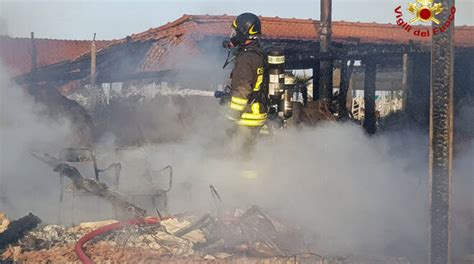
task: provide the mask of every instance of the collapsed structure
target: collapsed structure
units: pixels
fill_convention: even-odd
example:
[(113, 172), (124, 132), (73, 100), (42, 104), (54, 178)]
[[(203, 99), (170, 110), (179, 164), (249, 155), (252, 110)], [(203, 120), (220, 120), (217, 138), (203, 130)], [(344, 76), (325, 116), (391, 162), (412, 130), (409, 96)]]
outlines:
[[(65, 61), (59, 61), (62, 54), (53, 53), (42, 48), (46, 41), (33, 39), (29, 49), (20, 51), (16, 49), (16, 43), (21, 41), (2, 37), (1, 57), (6, 64), (21, 73), (15, 78), (20, 84), (28, 85), (35, 83), (59, 89), (65, 93), (70, 92), (93, 81), (94, 85), (127, 87), (131, 85), (143, 85), (151, 83), (165, 83), (184, 87), (197, 86), (203, 89), (215, 90), (225, 83), (216, 73), (222, 70), (220, 62), (226, 57), (219, 45), (228, 34), (232, 16), (201, 16), (185, 15), (176, 21), (118, 40), (100, 42), (93, 41), (93, 51), (88, 50), (86, 42), (70, 42), (68, 49), (76, 51), (62, 57)], [(284, 49), (287, 69), (308, 69), (315, 73), (313, 77), (316, 81), (320, 61), (329, 59), (321, 56), (329, 56), (336, 66), (344, 74), (335, 74), (334, 87), (341, 87), (339, 100), (344, 100), (351, 82), (353, 90), (364, 89), (366, 120), (369, 131), (375, 124), (375, 110), (373, 106), (376, 90), (404, 90), (406, 100), (404, 108), (418, 123), (427, 126), (429, 103), (430, 38), (419, 38), (413, 41), (413, 36), (400, 29), (397, 25), (386, 24), (350, 22), (332, 22), (332, 38), (333, 46), (330, 53), (320, 54), (319, 49), (318, 32), (319, 22), (314, 20), (290, 19), (262, 17), (263, 46), (277, 45)], [(457, 101), (473, 95), (473, 61), (468, 59), (474, 55), (474, 28), (469, 26), (460, 26), (455, 29), (455, 97)], [(200, 56), (217, 62), (213, 65), (200, 66)], [(348, 61), (360, 61), (360, 67), (354, 67), (354, 71), (347, 70)], [(312, 96), (314, 100), (318, 99), (318, 86), (315, 82)], [(26, 73), (26, 65), (31, 65), (31, 72)], [(340, 114), (345, 115), (347, 109), (342, 109)], [(58, 45), (53, 41), (49, 41), (51, 46)], [(29, 40), (22, 40), (23, 45)], [(366, 76), (362, 82), (361, 75)], [(354, 78), (350, 79), (353, 71)]]
[[(213, 73), (221, 70), (221, 62), (225, 56), (224, 51), (219, 49), (219, 44), (228, 34), (229, 26), (234, 17), (226, 16), (185, 16), (163, 26), (117, 40), (101, 42), (64, 42), (66, 46), (79, 45), (70, 53), (60, 53), (56, 56), (51, 55), (41, 47), (42, 43), (55, 43), (55, 41), (31, 39), (31, 46), (23, 50), (23, 56), (14, 57), (8, 48), (19, 51), (14, 47), (18, 41), (24, 44), (30, 41), (2, 37), (1, 57), (11, 69), (17, 68), (15, 80), (32, 91), (49, 89), (68, 94), (84, 87), (99, 91), (116, 87), (125, 90), (132, 86), (139, 87), (155, 84), (178, 87), (198, 87), (205, 90), (213, 90), (223, 86), (226, 82)], [(430, 58), (430, 38), (420, 38), (418, 43), (396, 25), (368, 23), (333, 22), (333, 48), (327, 53), (319, 53), (319, 22), (312, 20), (269, 18), (262, 18), (264, 46), (279, 46), (284, 49), (287, 60), (286, 65), (288, 70), (312, 70), (313, 80), (317, 80), (320, 61), (332, 60), (339, 72), (334, 83), (339, 89), (340, 108), (337, 113), (341, 116), (350, 114), (345, 107), (349, 90), (364, 89), (364, 126), (369, 133), (374, 133), (376, 120), (375, 95), (376, 90), (404, 90), (404, 111), (419, 124), (426, 126), (428, 122)], [(474, 63), (471, 59), (474, 54), (474, 27), (456, 27), (455, 40), (455, 93), (456, 103), (461, 104), (464, 98), (474, 97)], [(269, 256), (288, 257), (277, 247), (272, 247), (273, 240), (265, 241), (263, 251), (273, 249)], [(262, 238), (247, 241), (247, 250), (255, 250), (262, 242)], [(314, 81), (311, 98), (316, 101), (319, 97), (318, 84)], [(202, 56), (216, 63), (204, 67), (200, 64)], [(377, 79), (377, 75), (386, 77), (389, 83)], [(18, 58), (28, 62), (16, 64)], [(277, 224), (266, 225), (275, 229)], [(71, 169), (55, 166), (55, 169)], [(242, 215), (237, 213), (239, 220)]]

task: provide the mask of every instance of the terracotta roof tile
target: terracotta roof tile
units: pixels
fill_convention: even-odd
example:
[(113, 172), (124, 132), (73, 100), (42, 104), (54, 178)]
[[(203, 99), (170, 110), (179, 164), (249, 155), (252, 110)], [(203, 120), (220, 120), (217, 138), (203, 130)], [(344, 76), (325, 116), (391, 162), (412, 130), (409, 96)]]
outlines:
[[(41, 39), (35, 39), (35, 43), (37, 52), (37, 66), (39, 67), (52, 64), (66, 60), (74, 59), (76, 57), (90, 50), (91, 45), (91, 41), (73, 40)], [(32, 67), (31, 59), (32, 53), (31, 42), (31, 38), (13, 38), (6, 36), (0, 36), (0, 60), (14, 75), (18, 75), (30, 72)], [(99, 49), (107, 45), (110, 41), (96, 41), (96, 46)]]

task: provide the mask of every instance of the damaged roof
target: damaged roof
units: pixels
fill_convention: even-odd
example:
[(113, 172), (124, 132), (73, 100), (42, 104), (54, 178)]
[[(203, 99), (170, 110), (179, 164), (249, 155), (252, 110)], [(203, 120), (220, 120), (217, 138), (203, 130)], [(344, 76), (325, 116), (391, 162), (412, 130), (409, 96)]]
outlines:
[[(91, 47), (91, 41), (83, 40), (70, 40), (48, 39), (35, 39), (35, 43), (37, 52), (37, 67), (40, 67), (64, 61), (73, 59), (89, 51)], [(0, 60), (14, 76), (29, 73), (32, 68), (32, 42), (30, 38), (14, 38), (7, 36), (0, 36)], [(102, 48), (112, 41), (96, 41), (97, 48)]]
[[(431, 43), (431, 38), (425, 37), (421, 37), (414, 39), (413, 35), (406, 32), (395, 24), (387, 24), (338, 21), (337, 21), (332, 22), (333, 35), (332, 36), (334, 41), (339, 42), (347, 41), (352, 42), (358, 38), (360, 43), (387, 44), (408, 44), (412, 41), (423, 43)], [(178, 37), (184, 34), (190, 34), (224, 36), (230, 35), (230, 26), (235, 16), (183, 15), (181, 18), (157, 28), (152, 28), (141, 33), (131, 35), (131, 39), (135, 41), (141, 41), (149, 39), (156, 39), (173, 35)], [(280, 39), (313, 40), (318, 38), (319, 21), (310, 19), (283, 18), (275, 17), (260, 17), (262, 24), (262, 28), (263, 38)], [(474, 47), (474, 26), (456, 26), (455, 41), (456, 45), (467, 47)]]
[[(125, 38), (98, 45), (97, 62), (98, 81), (108, 82), (117, 79), (118, 76), (123, 79), (145, 78), (148, 74), (178, 69), (183, 60), (177, 59), (186, 56), (192, 58), (199, 54), (199, 42), (205, 38), (223, 38), (228, 37), (234, 16), (186, 15), (162, 26), (129, 36)], [(392, 54), (395, 46), (397, 53), (404, 52), (403, 47), (423, 47), (426, 51), (431, 43), (431, 38), (414, 37), (398, 26), (393, 24), (364, 23), (356, 22), (334, 21), (332, 27), (333, 33), (332, 37), (335, 45), (362, 45), (365, 53), (359, 53), (368, 56), (367, 50), (374, 50), (370, 45), (378, 45), (382, 47), (380, 52), (385, 53), (384, 47), (390, 47)], [(300, 60), (306, 60), (307, 65), (312, 65), (311, 59), (314, 60), (314, 51), (318, 41), (318, 34), (319, 21), (308, 19), (293, 19), (274, 17), (261, 17), (262, 24), (263, 40), (271, 42), (286, 42), (295, 47), (293, 54)], [(86, 44), (85, 52), (74, 60), (55, 64), (43, 68), (38, 72), (54, 72), (54, 79), (69, 74), (68, 80), (83, 78), (90, 74), (90, 60), (89, 43)], [(474, 26), (469, 26), (456, 27), (455, 38), (456, 46), (463, 48), (474, 48)], [(217, 47), (214, 52), (220, 52)], [(48, 79), (53, 79), (50, 73)]]
[[(183, 43), (183, 48), (188, 50), (192, 56), (196, 51), (194, 42), (205, 36), (224, 37), (229, 36), (231, 29), (230, 25), (236, 16), (184, 15), (182, 17), (165, 25), (132, 35), (127, 38), (110, 43), (112, 45), (122, 44), (128, 41), (135, 42), (141, 42), (151, 40), (157, 41), (149, 51), (140, 70), (145, 71), (154, 71), (174, 68), (173, 61), (166, 58), (169, 53), (166, 47), (177, 46)], [(413, 35), (406, 32), (397, 25), (391, 24), (365, 23), (357, 22), (334, 21), (332, 25), (333, 35), (333, 41), (342, 44), (357, 42), (363, 44), (373, 44), (404, 45), (415, 43), (431, 45), (431, 38), (422, 37), (414, 39)], [(260, 17), (262, 24), (263, 39), (278, 39), (312, 41), (318, 40), (318, 35), (319, 21), (308, 19), (303, 19), (271, 17)], [(474, 47), (474, 26), (469, 26), (456, 27), (455, 41), (457, 46), (464, 47)]]

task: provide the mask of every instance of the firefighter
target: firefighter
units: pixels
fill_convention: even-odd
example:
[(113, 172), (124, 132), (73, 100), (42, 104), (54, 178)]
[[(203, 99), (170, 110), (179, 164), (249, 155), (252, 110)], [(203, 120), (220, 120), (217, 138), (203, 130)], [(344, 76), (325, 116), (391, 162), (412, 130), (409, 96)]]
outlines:
[(263, 86), (265, 56), (259, 41), (261, 34), (261, 26), (260, 19), (255, 15), (251, 13), (243, 13), (236, 18), (232, 24), (233, 31), (229, 41), (225, 42), (228, 47), (237, 49), (234, 61), (234, 67), (230, 75), (231, 81), (231, 97), (227, 117), (229, 119), (237, 125), (235, 130), (244, 140), (243, 144), (245, 148), (253, 145), (255, 137), (262, 133), (266, 132), (266, 126), (263, 128), (267, 119), (267, 113), (266, 92)]

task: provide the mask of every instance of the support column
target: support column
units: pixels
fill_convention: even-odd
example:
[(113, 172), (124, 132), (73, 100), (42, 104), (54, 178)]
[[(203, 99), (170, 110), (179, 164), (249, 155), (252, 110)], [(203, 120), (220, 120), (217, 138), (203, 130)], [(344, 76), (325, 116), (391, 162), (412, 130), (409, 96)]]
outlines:
[(333, 62), (331, 56), (331, 41), (332, 29), (331, 25), (332, 21), (332, 0), (321, 0), (321, 12), (319, 32), (320, 55), (322, 58), (320, 64), (319, 87), (319, 97), (321, 101), (324, 105), (328, 106), (332, 98), (333, 81)]
[[(339, 108), (338, 110), (339, 118), (347, 118), (348, 116), (347, 101), (347, 97), (351, 75), (354, 63), (354, 60), (342, 60), (341, 63), (340, 83), (339, 92)], [(349, 61), (350, 65), (346, 65)]]
[[(469, 77), (470, 75), (469, 85), (470, 87), (474, 87), (474, 61), (472, 60), (469, 61), (470, 68), (470, 72)], [(473, 55), (474, 57), (474, 54)]]
[(407, 94), (409, 90), (408, 79), (409, 68), (408, 64), (409, 62), (408, 58), (409, 58), (407, 53), (404, 53), (402, 59), (402, 75), (403, 73), (402, 82), (403, 93), (402, 100), (402, 110), (405, 111), (407, 110), (407, 98), (408, 98)]
[(28, 87), (29, 92), (33, 94), (37, 93), (37, 73), (37, 51), (35, 39), (34, 34), (34, 32), (31, 32), (31, 66), (30, 79), (31, 81)]
[(427, 127), (429, 122), (429, 111), (430, 89), (430, 61), (429, 54), (414, 53), (404, 54), (404, 67), (405, 95), (405, 100), (404, 105), (406, 113), (421, 126)]
[(312, 69), (313, 73), (313, 80), (312, 78), (313, 86), (313, 91), (312, 93), (313, 101), (315, 101), (319, 100), (320, 96), (319, 95), (319, 86), (320, 66), (320, 62), (318, 59)]
[(364, 90), (364, 119), (363, 126), (369, 134), (374, 134), (376, 130), (375, 102), (376, 80), (376, 64), (375, 60), (371, 59), (367, 59), (365, 62)]
[[(430, 250), (429, 259), (431, 264), (444, 264), (451, 263), (451, 237), (450, 232), (451, 212), (450, 214), (451, 200), (452, 164), (453, 136), (453, 68), (454, 62), (453, 39), (454, 20), (445, 32), (434, 35), (432, 39), (431, 64), (431, 85), (430, 120), (430, 154), (429, 156), (430, 174)], [(437, 16), (440, 21), (447, 21), (454, 5), (454, 0), (441, 0), (439, 1), (443, 8), (443, 12)]]
[(354, 100), (353, 102), (354, 94), (353, 85), (354, 85), (352, 81), (351, 82), (352, 77), (352, 75), (350, 79), (349, 79), (348, 96), (347, 100), (349, 103), (348, 102), (349, 110), (348, 108), (349, 113), (352, 118), (355, 118), (352, 111), (353, 111), (354, 105), (353, 106)]
[(93, 41), (91, 43), (91, 58), (90, 81), (90, 85), (94, 88), (96, 84), (96, 45), (95, 41), (96, 33), (94, 33)]
[(95, 41), (96, 33), (94, 33), (94, 35), (93, 39), (91, 43), (91, 59), (90, 72), (90, 76), (91, 96), (91, 108), (94, 109), (97, 103), (98, 99), (98, 93), (99, 95), (96, 85), (96, 45)]
[(32, 50), (31, 57), (31, 71), (32, 73), (36, 72), (37, 66), (37, 53), (35, 41), (34, 32), (31, 32), (31, 52)]

